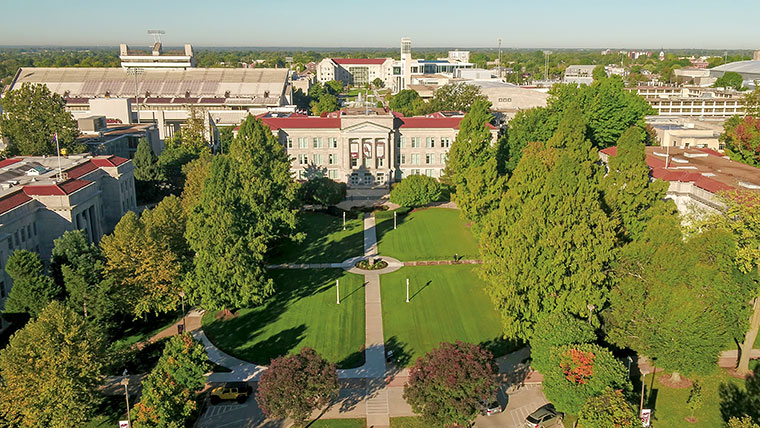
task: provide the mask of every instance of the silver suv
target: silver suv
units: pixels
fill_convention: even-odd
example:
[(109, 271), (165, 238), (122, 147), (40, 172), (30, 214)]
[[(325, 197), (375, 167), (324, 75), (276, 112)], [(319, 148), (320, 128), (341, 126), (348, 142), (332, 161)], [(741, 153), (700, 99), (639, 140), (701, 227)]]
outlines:
[(561, 427), (563, 426), (562, 422), (564, 414), (555, 410), (553, 404), (548, 403), (538, 409), (528, 416), (527, 415), (525, 426), (527, 428), (538, 428)]

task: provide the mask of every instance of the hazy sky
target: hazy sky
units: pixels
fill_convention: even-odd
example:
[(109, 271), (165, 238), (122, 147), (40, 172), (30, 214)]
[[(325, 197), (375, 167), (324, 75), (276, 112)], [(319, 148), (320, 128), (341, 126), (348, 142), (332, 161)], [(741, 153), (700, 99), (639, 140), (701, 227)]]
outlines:
[(518, 1), (382, 0), (376, 1), (224, 0), (125, 0), (2, 0), (0, 10), (0, 45), (115, 45), (124, 42), (138, 46), (149, 46), (152, 40), (145, 30), (156, 28), (165, 30), (164, 45), (175, 46), (187, 43), (199, 46), (397, 47), (402, 36), (410, 36), (417, 47), (495, 47), (500, 37), (504, 47), (607, 47), (749, 49), (760, 49), (760, 25), (756, 22), (760, 12), (760, 0), (625, 0), (550, 0)]

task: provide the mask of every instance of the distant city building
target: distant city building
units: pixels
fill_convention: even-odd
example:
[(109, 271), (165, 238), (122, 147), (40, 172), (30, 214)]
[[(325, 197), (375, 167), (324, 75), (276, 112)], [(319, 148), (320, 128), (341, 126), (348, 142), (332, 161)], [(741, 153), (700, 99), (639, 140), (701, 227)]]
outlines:
[(664, 147), (668, 146), (686, 149), (693, 148), (707, 148), (723, 152), (724, 144), (719, 138), (723, 131), (723, 124), (725, 121), (721, 119), (705, 120), (701, 120), (691, 117), (686, 117), (655, 116), (648, 117), (646, 123), (653, 128), (660, 146)]
[(482, 81), (478, 81), (464, 82), (467, 84), (479, 87), (482, 94), (486, 96), (492, 105), (490, 110), (499, 113), (500, 119), (505, 123), (512, 119), (519, 111), (526, 110), (537, 107), (546, 107), (549, 95), (545, 92), (533, 89), (524, 88), (513, 84), (501, 82), (497, 80), (486, 80)]
[[(730, 159), (717, 151), (705, 148), (646, 147), (646, 161), (651, 170), (651, 174), (653, 178), (670, 182), (666, 197), (673, 200), (681, 214), (699, 216), (718, 212), (723, 207), (717, 196), (721, 191), (734, 190), (760, 192), (760, 169)], [(617, 155), (617, 147), (610, 147), (600, 151), (600, 156), (604, 162), (608, 162), (609, 156)]]
[(98, 242), (103, 235), (111, 232), (118, 222), (127, 211), (136, 210), (136, 204), (132, 161), (114, 156), (77, 156), (63, 157), (15, 157), (0, 161), (0, 302), (4, 302), (11, 288), (11, 280), (4, 269), (8, 258), (13, 251), (21, 249), (37, 252), (44, 259), (49, 259), (53, 248), (53, 241), (69, 230), (83, 230), (91, 242)]
[(593, 72), (597, 65), (569, 65), (565, 70), (562, 82), (566, 83), (585, 84), (590, 85), (593, 81)]
[(360, 86), (371, 82), (376, 78), (380, 78), (394, 93), (407, 88), (413, 84), (413, 78), (418, 78), (427, 75), (444, 75), (451, 79), (456, 69), (473, 68), (473, 64), (469, 62), (469, 51), (449, 51), (447, 58), (433, 60), (413, 59), (411, 51), (411, 39), (404, 37), (401, 41), (401, 60), (396, 60), (389, 58), (366, 59), (338, 58), (324, 58), (317, 67), (317, 80), (323, 83), (332, 80), (341, 81), (348, 85)]
[[(460, 122), (465, 115), (460, 112), (441, 112), (424, 116), (408, 117), (376, 108), (346, 110), (330, 113), (323, 117), (313, 117), (297, 114), (278, 115), (270, 113), (260, 116), (261, 120), (268, 125), (293, 159), (292, 171), (298, 179), (307, 179), (310, 170), (317, 171), (334, 180), (347, 183), (351, 187), (361, 187), (388, 186), (389, 183), (410, 175), (424, 175), (439, 178), (445, 166), (447, 154), (458, 133)], [(499, 129), (490, 125), (494, 142)]]
[(705, 87), (710, 87), (718, 78), (711, 76), (710, 70), (701, 68), (691, 67), (687, 67), (685, 68), (677, 68), (673, 70), (675, 77), (680, 81), (692, 84), (696, 86)]
[(662, 116), (721, 117), (725, 118), (744, 113), (743, 93), (735, 91), (729, 91), (711, 88), (668, 86), (641, 85), (630, 89), (640, 95), (657, 111), (657, 115)]

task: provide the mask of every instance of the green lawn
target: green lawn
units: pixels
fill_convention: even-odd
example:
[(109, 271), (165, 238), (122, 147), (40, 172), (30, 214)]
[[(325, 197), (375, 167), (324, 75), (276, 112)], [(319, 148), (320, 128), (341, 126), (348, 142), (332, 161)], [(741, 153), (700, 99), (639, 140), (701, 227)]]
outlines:
[[(258, 364), (268, 365), (273, 357), (298, 352), (304, 345), (313, 348), (327, 359), (337, 363), (340, 368), (358, 367), (363, 363), (363, 350), (365, 335), (365, 301), (363, 277), (345, 272), (339, 269), (270, 270), (275, 282), (275, 294), (269, 298), (267, 303), (256, 308), (241, 309), (237, 317), (225, 321), (217, 320), (211, 311), (203, 317), (203, 327), (210, 340), (222, 350), (241, 359)], [(337, 306), (335, 280), (340, 278), (341, 303)]]
[(351, 219), (352, 213), (347, 213), (347, 222), (345, 232), (342, 226), (342, 218), (322, 213), (307, 213), (302, 214), (300, 220), (299, 231), (306, 233), (305, 240), (299, 243), (289, 241), (283, 242), (273, 253), (270, 258), (270, 263), (339, 263), (349, 258), (363, 255), (363, 220), (355, 218)]
[[(103, 402), (96, 411), (97, 416), (82, 426), (82, 428), (109, 428), (118, 427), (118, 420), (126, 420), (126, 403), (124, 395), (117, 395), (115, 396), (105, 396)], [(130, 397), (130, 401), (134, 400), (134, 396)], [(134, 403), (130, 402), (130, 406)]]
[[(733, 389), (734, 393), (740, 395), (745, 392), (745, 381), (729, 376), (723, 369), (718, 369), (714, 375), (693, 378), (700, 381), (702, 386), (702, 407), (694, 412), (699, 422), (691, 424), (684, 421), (686, 417), (691, 415), (686, 405), (690, 389), (676, 389), (667, 387), (659, 382), (662, 372), (656, 375), (653, 386), (651, 376), (646, 376), (646, 388), (645, 408), (653, 408), (653, 419), (652, 426), (656, 428), (665, 427), (680, 427), (684, 426), (712, 428), (724, 426), (724, 421), (720, 410), (722, 402), (728, 403), (732, 401), (720, 392), (721, 386)], [(760, 377), (754, 383), (760, 382)]]
[(362, 428), (366, 427), (366, 419), (329, 419), (323, 420), (319, 419), (321, 420), (316, 420), (311, 423), (307, 425), (307, 428)]
[(390, 428), (429, 428), (429, 424), (423, 421), (422, 417), (397, 417), (393, 418), (390, 418)]
[(380, 212), (376, 213), (376, 227), (380, 254), (396, 258), (402, 261), (431, 260), (450, 260), (457, 254), (464, 258), (478, 258), (478, 244), (465, 220), (461, 219), (459, 210), (443, 208), (431, 208), (404, 214), (400, 209), (397, 219), (397, 229), (393, 231), (393, 211)]
[[(501, 321), (491, 302), (482, 289), (482, 282), (473, 271), (473, 265), (442, 265), (436, 266), (406, 267), (392, 273), (381, 275), (383, 323), (386, 346), (399, 356), (399, 364), (410, 365), (419, 357), (436, 347), (442, 342), (453, 342), (457, 340), (474, 343), (483, 343), (497, 355), (505, 353), (506, 343), (501, 340)], [(410, 279), (410, 302), (406, 304), (406, 278)]]

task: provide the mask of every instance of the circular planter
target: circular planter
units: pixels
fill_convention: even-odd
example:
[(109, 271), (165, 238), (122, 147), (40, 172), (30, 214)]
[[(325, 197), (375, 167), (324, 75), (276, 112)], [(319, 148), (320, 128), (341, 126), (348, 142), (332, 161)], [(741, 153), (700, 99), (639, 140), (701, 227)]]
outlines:
[(389, 264), (387, 262), (381, 259), (377, 258), (378, 259), (361, 260), (355, 264), (356, 267), (363, 270), (370, 270), (368, 271), (376, 270), (380, 270), (386, 268)]

